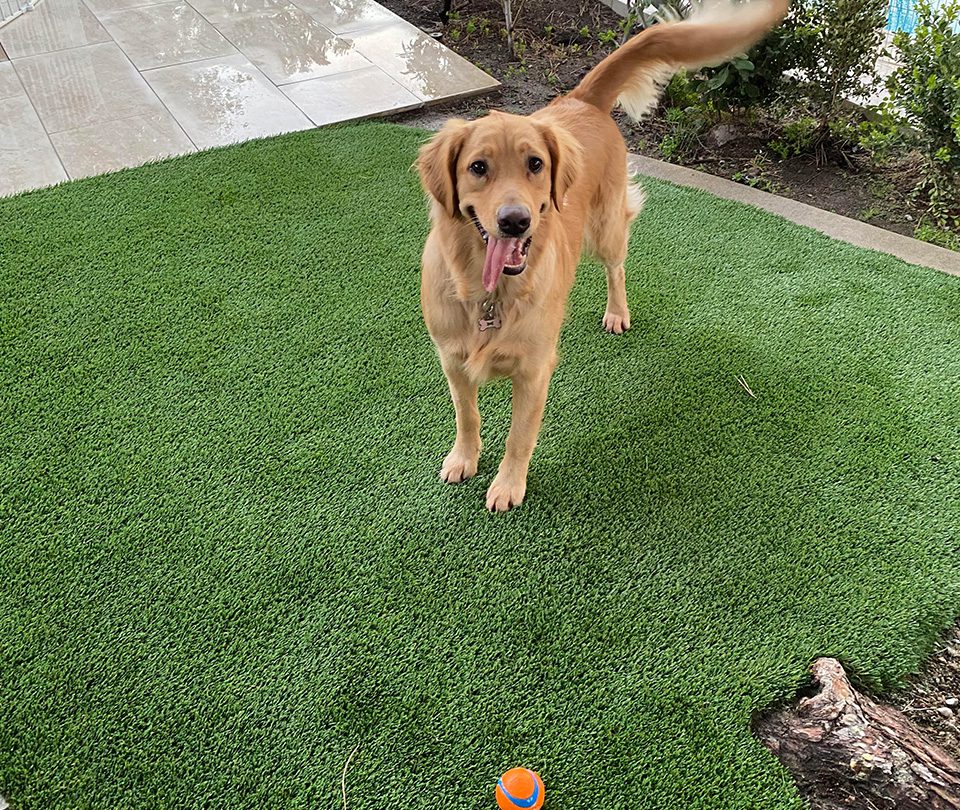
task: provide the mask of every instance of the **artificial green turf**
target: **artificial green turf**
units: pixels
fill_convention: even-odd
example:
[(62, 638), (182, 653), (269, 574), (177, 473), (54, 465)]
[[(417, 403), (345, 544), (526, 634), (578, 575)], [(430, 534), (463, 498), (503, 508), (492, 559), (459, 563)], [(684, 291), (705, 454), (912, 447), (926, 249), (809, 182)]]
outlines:
[[(753, 209), (649, 180), (649, 203), (635, 227), (627, 274), (634, 329), (621, 339), (601, 333), (604, 278), (593, 262), (581, 267), (524, 507), (503, 517), (486, 514), (482, 497), (499, 460), (509, 419), (509, 386), (490, 386), (482, 395), (486, 449), (476, 481), (450, 488), (436, 478), (454, 429), (447, 388), (418, 313), (418, 260), (427, 220), (411, 162), (424, 134), (382, 124), (310, 132), (199, 155), (0, 202), (0, 527), (0, 791), (15, 808), (338, 808), (343, 763), (358, 744), (348, 777), (349, 808), (492, 808), (495, 776), (518, 763), (543, 773), (550, 810), (801, 808), (790, 778), (749, 734), (751, 715), (802, 684), (812, 656), (837, 655), (870, 687), (891, 688), (919, 664), (940, 629), (960, 611), (960, 280), (835, 242)], [(743, 373), (757, 399), (738, 386)]]

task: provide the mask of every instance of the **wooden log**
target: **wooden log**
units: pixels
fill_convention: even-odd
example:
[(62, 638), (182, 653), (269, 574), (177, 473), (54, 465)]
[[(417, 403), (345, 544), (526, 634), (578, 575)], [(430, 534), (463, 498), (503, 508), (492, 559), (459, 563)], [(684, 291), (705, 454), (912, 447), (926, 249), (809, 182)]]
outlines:
[(854, 689), (837, 659), (819, 658), (811, 665), (815, 691), (797, 702), (762, 718), (753, 729), (759, 738), (793, 774), (803, 794), (816, 810), (887, 810), (960, 810), (960, 763), (929, 739), (910, 719), (897, 709), (879, 704)]

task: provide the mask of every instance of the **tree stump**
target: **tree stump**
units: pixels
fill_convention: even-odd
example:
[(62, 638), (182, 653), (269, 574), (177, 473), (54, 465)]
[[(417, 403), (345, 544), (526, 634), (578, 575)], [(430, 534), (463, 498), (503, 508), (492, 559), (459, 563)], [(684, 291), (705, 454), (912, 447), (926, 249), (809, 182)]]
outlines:
[(760, 739), (794, 775), (801, 790), (816, 810), (849, 810), (856, 807), (866, 810), (960, 810), (960, 763), (935, 744), (927, 740), (919, 728), (899, 710), (878, 704), (853, 688), (838, 660), (820, 657), (811, 666), (816, 691), (793, 705), (762, 718), (754, 729)]

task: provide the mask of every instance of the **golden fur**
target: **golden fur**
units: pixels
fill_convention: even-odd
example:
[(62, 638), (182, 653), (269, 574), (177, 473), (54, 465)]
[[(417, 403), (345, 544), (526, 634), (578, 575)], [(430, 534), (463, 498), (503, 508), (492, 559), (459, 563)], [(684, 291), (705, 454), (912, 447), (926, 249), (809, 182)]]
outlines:
[[(447, 482), (459, 482), (475, 475), (481, 447), (478, 386), (492, 378), (512, 379), (512, 422), (503, 459), (485, 498), (488, 509), (502, 511), (523, 502), (529, 465), (540, 427), (549, 382), (557, 361), (557, 343), (577, 265), (584, 249), (597, 256), (606, 267), (607, 303), (602, 323), (607, 332), (620, 334), (630, 326), (623, 265), (628, 249), (629, 225), (642, 206), (643, 193), (627, 181), (625, 144), (609, 113), (618, 98), (630, 112), (643, 112), (655, 102), (662, 84), (676, 69), (714, 63), (746, 50), (786, 14), (786, 0), (757, 0), (746, 5), (715, 6), (683, 22), (658, 24), (635, 37), (596, 66), (573, 92), (525, 118), (496, 112), (476, 121), (451, 120), (421, 151), (417, 163), (423, 185), (431, 200), (431, 230), (423, 252), (421, 296), (424, 318), (446, 374), (456, 413), (456, 441), (442, 464), (441, 477)], [(521, 206), (529, 211), (531, 241), (524, 272), (500, 277), (495, 290), (500, 328), (479, 329), (482, 306), (492, 298), (482, 284), (486, 246), (472, 216), (491, 234), (498, 233), (498, 213), (506, 206)], [(490, 171), (479, 177), (470, 169), (481, 159)], [(530, 158), (541, 159), (543, 170), (532, 171)]]

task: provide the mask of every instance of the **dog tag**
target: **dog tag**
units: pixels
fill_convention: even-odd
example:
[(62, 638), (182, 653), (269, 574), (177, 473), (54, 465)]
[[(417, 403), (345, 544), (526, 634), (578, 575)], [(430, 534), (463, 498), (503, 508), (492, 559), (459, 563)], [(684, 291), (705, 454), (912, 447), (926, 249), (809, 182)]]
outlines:
[(478, 322), (480, 331), (482, 332), (488, 329), (497, 329), (501, 328), (501, 321), (497, 313), (497, 302), (492, 296), (481, 304), (482, 315)]

